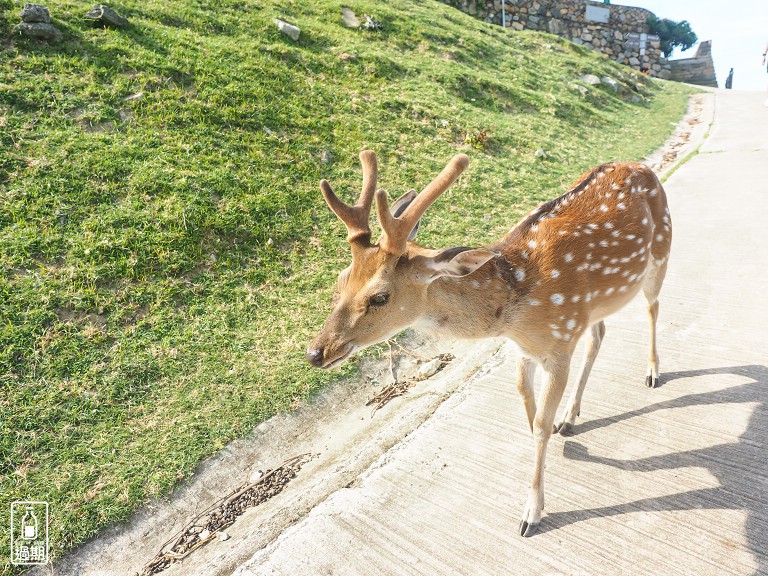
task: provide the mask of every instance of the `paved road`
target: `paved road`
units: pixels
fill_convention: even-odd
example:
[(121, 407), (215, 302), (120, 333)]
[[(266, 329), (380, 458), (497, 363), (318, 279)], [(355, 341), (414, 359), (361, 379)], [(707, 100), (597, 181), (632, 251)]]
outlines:
[(477, 376), (464, 383), (426, 422), (391, 448), (350, 486), (336, 491), (234, 573), (238, 576), (269, 574), (303, 575), (568, 574), (670, 574), (723, 575), (768, 574), (768, 224), (768, 114), (763, 94), (718, 91), (714, 124), (698, 155), (679, 168), (666, 183), (674, 225), (674, 244), (667, 280), (662, 291), (659, 330), (662, 387), (651, 391), (643, 386), (648, 322), (640, 299), (607, 322), (607, 336), (589, 382), (574, 437), (552, 439), (547, 463), (546, 508), (539, 534), (526, 540), (516, 534), (533, 463), (533, 446), (522, 405), (513, 387), (514, 359), (511, 348), (503, 347)]

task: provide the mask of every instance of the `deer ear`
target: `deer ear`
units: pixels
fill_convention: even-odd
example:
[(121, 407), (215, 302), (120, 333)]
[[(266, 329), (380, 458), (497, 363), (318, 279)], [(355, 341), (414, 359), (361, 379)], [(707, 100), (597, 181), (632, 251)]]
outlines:
[(449, 277), (456, 278), (466, 276), (474, 272), (489, 261), (498, 255), (498, 253), (485, 249), (452, 248), (441, 251), (441, 253), (431, 259), (429, 266), (432, 274), (430, 280), (431, 281), (441, 277)]
[[(411, 189), (401, 197), (391, 206), (390, 211), (395, 218), (399, 217), (417, 196), (417, 193), (415, 189)], [(415, 237), (420, 225), (420, 220), (418, 220), (416, 224), (409, 234), (408, 240), (413, 240)]]

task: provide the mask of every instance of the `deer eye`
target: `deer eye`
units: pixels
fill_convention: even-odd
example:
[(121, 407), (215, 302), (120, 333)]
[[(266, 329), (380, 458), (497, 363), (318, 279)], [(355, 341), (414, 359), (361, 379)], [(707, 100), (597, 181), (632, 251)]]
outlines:
[(389, 298), (389, 293), (380, 293), (372, 296), (369, 300), (369, 305), (372, 306), (379, 307), (384, 305), (388, 302)]

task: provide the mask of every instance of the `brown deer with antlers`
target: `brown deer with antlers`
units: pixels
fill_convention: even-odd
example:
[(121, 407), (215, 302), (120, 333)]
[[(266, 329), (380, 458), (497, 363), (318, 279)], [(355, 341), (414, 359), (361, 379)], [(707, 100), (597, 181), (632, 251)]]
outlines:
[[(438, 334), (470, 339), (505, 336), (517, 343), (522, 354), (517, 367), (517, 388), (522, 397), (536, 447), (534, 475), (519, 530), (524, 537), (536, 533), (544, 506), (543, 475), (547, 443), (553, 432), (569, 435), (579, 414), (583, 390), (605, 334), (604, 318), (619, 310), (641, 290), (647, 300), (650, 323), (650, 355), (645, 385), (655, 388), (658, 380), (658, 358), (655, 339), (659, 292), (665, 275), (671, 244), (671, 223), (664, 190), (654, 173), (641, 163), (607, 163), (584, 174), (567, 193), (537, 207), (496, 244), (488, 248), (455, 247), (435, 251), (412, 242), (423, 212), (455, 181), (468, 165), (468, 156), (457, 154), (439, 175), (417, 196), (412, 189), (390, 209), (385, 191), (377, 189), (377, 162), (374, 152), (362, 151), (363, 191), (354, 207), (340, 201), (325, 179), (319, 184), (326, 202), (347, 227), (353, 264), (339, 274), (334, 310), (305, 353), (313, 366), (333, 368), (359, 349), (386, 340), (410, 326)], [(555, 425), (556, 412), (564, 392), (575, 345), (583, 334), (587, 335), (585, 355), (578, 381), (560, 421)], [(372, 244), (369, 216), (374, 197), (382, 234), (377, 244)], [(545, 373), (538, 405), (534, 396), (533, 378), (539, 364)]]

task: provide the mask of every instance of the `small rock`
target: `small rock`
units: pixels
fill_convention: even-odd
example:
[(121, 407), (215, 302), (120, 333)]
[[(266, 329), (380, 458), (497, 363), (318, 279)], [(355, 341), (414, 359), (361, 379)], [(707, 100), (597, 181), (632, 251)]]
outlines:
[(354, 13), (350, 8), (346, 7), (342, 7), (342, 19), (345, 26), (349, 28), (356, 28), (360, 27), (361, 23)]
[(619, 90), (619, 85), (617, 81), (612, 78), (606, 76), (602, 78), (601, 79), (601, 83), (611, 88), (614, 92), (618, 92)]
[(422, 365), (418, 370), (416, 375), (417, 379), (426, 379), (430, 377), (436, 373), (442, 364), (442, 360), (440, 358), (436, 358)]
[(59, 42), (62, 38), (62, 33), (56, 28), (50, 24), (42, 22), (34, 22), (30, 23), (26, 22), (21, 23), (13, 28), (19, 31), (28, 37), (49, 42)]
[(599, 85), (601, 81), (598, 77), (592, 74), (588, 74), (580, 76), (579, 80), (580, 80), (585, 83), (591, 85)]
[(211, 534), (210, 530), (204, 529), (198, 534), (200, 540), (204, 540), (208, 538)]
[(332, 162), (334, 158), (333, 154), (331, 152), (327, 151), (323, 151), (321, 154), (320, 159), (323, 164), (328, 164)]
[(538, 158), (546, 158), (550, 155), (549, 154), (541, 148), (535, 151), (534, 155)]
[(586, 95), (589, 91), (585, 86), (571, 82), (568, 83), (569, 88), (576, 90), (582, 95)]
[(229, 539), (230, 537), (227, 532), (218, 532), (218, 537), (220, 541), (225, 541)]
[(280, 19), (275, 19), (274, 21), (280, 31), (284, 34), (290, 37), (292, 40), (297, 41), (299, 38), (301, 30), (298, 27), (291, 24)]
[(109, 26), (119, 28), (124, 28), (129, 25), (129, 21), (107, 5), (99, 4), (93, 6), (91, 10), (83, 16), (85, 18), (93, 21), (94, 25)]
[(20, 14), (22, 21), (26, 23), (50, 23), (51, 20), (49, 11), (47, 7), (40, 4), (26, 3)]

